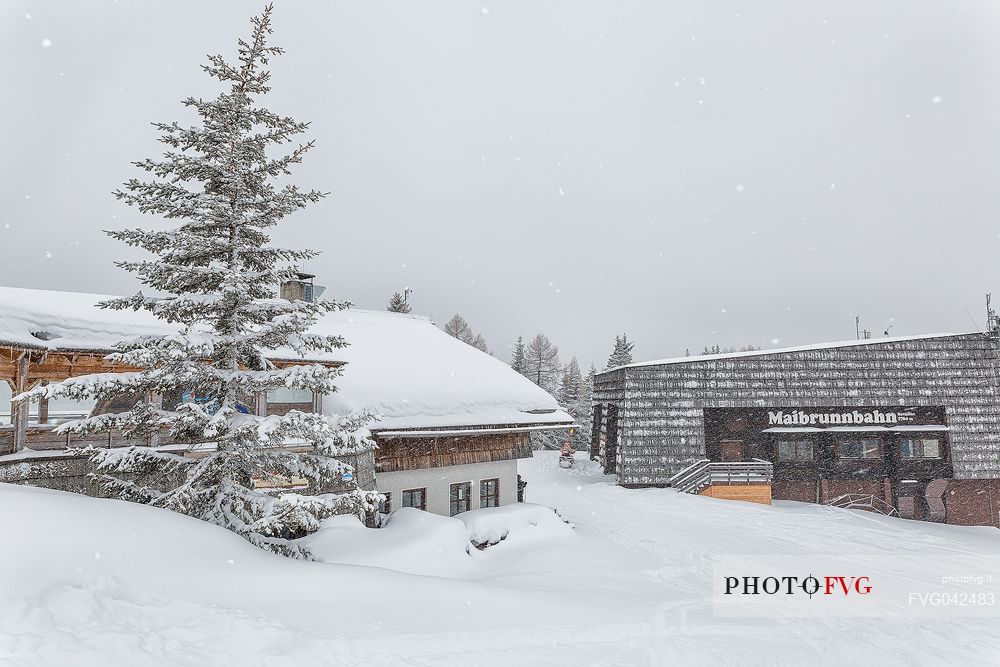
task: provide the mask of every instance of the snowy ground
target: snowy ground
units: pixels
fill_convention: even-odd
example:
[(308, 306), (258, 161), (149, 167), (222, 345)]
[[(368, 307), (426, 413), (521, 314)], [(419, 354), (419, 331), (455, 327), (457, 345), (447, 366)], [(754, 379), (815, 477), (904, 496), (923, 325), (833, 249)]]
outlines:
[[(557, 507), (573, 528), (544, 508), (473, 512), (462, 521), (407, 511), (397, 513), (387, 528), (372, 532), (339, 518), (310, 539), (315, 553), (330, 563), (292, 562), (260, 552), (219, 528), (155, 509), (37, 489), (0, 485), (0, 523), (6, 530), (0, 550), (0, 663), (15, 665), (268, 665), (595, 664), (599, 665), (692, 664), (997, 664), (1000, 660), (1000, 624), (996, 615), (973, 617), (966, 613), (929, 617), (721, 618), (712, 602), (713, 567), (724, 554), (814, 555), (869, 554), (873, 564), (866, 572), (877, 586), (902, 588), (924, 577), (937, 577), (958, 562), (982, 563), (985, 572), (1000, 551), (1000, 531), (988, 528), (961, 528), (885, 518), (846, 510), (790, 503), (768, 507), (682, 495), (669, 490), (620, 489), (582, 457), (574, 470), (558, 469), (554, 451), (520, 463), (532, 503)], [(506, 539), (483, 552), (468, 548), (469, 535), (497, 538), (506, 531)]]

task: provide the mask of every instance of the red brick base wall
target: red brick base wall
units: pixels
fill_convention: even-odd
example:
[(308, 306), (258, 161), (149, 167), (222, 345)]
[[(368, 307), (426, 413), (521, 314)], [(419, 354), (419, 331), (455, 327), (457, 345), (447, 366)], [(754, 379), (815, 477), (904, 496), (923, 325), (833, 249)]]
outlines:
[(772, 482), (772, 498), (775, 500), (786, 500), (815, 503), (817, 499), (816, 482), (812, 481), (778, 481), (776, 480)]
[[(972, 525), (1000, 527), (1000, 479), (958, 480), (952, 479), (947, 481), (943, 497), (945, 510), (944, 522), (955, 525)], [(893, 505), (892, 490), (887, 480), (882, 478), (861, 480), (788, 480), (774, 481), (772, 485), (772, 496), (774, 500), (789, 500), (803, 502), (817, 502), (817, 493), (821, 502), (827, 502), (845, 494), (871, 495)], [(922, 520), (932, 519), (926, 497), (919, 496), (911, 498), (900, 498), (896, 506), (904, 517)], [(921, 483), (921, 493), (933, 491)], [(907, 511), (912, 511), (912, 516), (907, 516)], [(902, 503), (913, 509), (907, 510)]]
[(958, 525), (980, 525), (1000, 527), (1000, 480), (950, 480), (944, 495), (947, 523)]
[(852, 494), (871, 495), (892, 504), (892, 497), (885, 498), (885, 488), (882, 477), (875, 479), (843, 480), (827, 480), (827, 497), (823, 499), (826, 502), (834, 499), (846, 494)]

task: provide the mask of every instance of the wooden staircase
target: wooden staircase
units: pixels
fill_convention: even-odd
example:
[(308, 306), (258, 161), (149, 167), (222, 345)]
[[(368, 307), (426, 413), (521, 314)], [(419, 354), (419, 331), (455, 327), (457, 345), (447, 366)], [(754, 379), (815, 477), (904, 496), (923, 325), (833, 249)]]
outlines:
[(773, 476), (773, 463), (758, 458), (748, 462), (713, 462), (703, 458), (675, 475), (668, 481), (671, 487), (685, 493), (768, 504), (771, 504), (771, 484)]

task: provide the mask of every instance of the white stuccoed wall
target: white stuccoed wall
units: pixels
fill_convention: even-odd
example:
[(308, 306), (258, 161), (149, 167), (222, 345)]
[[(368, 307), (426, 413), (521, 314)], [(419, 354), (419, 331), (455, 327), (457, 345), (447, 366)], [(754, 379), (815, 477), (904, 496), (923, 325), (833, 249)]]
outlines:
[(392, 508), (393, 512), (401, 507), (403, 489), (427, 488), (426, 502), (428, 511), (439, 515), (450, 516), (450, 484), (461, 482), (471, 482), (471, 509), (479, 509), (479, 480), (495, 478), (500, 478), (500, 505), (517, 502), (517, 460), (502, 461), (415, 470), (377, 473), (376, 478), (377, 490), (383, 493), (391, 493)]

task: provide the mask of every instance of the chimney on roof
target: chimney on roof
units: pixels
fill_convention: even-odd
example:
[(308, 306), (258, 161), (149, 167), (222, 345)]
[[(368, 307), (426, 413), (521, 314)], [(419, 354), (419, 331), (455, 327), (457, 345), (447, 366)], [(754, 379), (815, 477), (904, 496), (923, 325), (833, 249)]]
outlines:
[(312, 302), (317, 300), (325, 290), (326, 288), (322, 286), (318, 286), (314, 284), (315, 275), (301, 272), (298, 272), (295, 279), (287, 280), (280, 284), (279, 297), (291, 301), (302, 300)]

